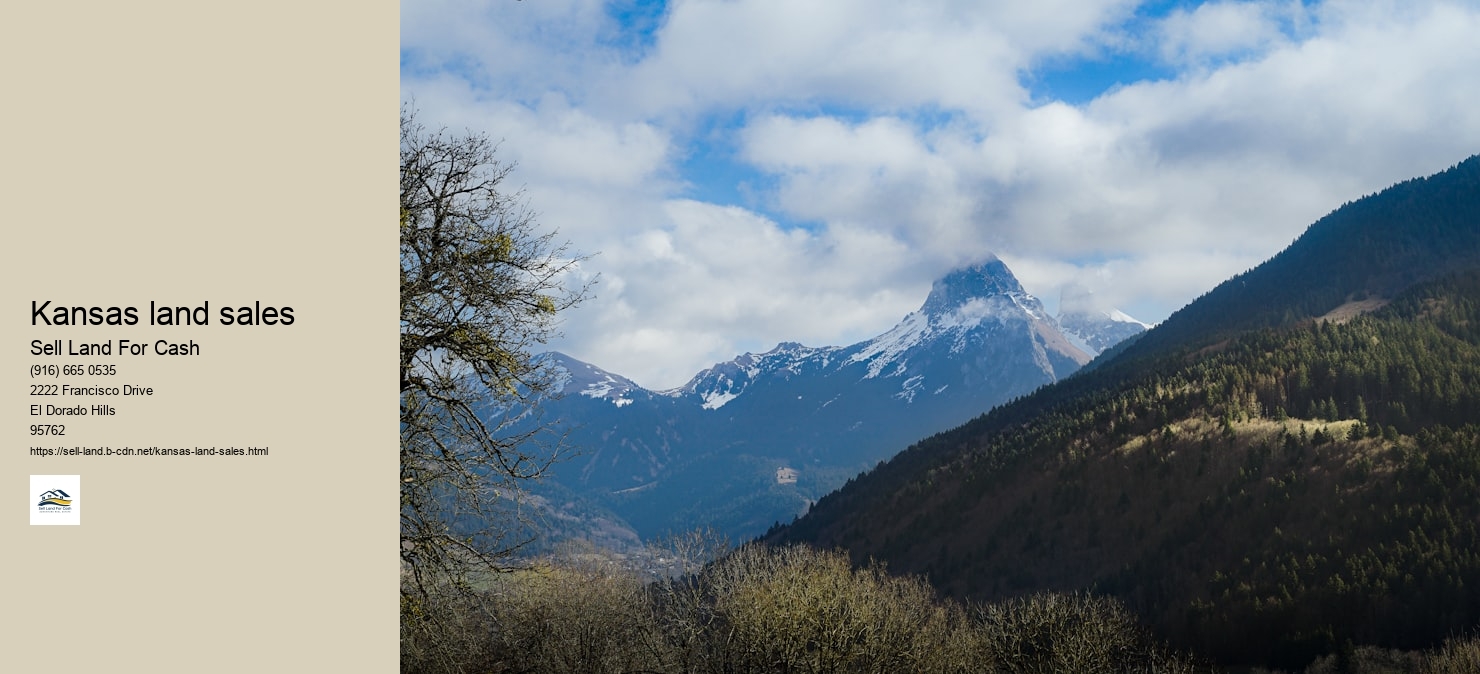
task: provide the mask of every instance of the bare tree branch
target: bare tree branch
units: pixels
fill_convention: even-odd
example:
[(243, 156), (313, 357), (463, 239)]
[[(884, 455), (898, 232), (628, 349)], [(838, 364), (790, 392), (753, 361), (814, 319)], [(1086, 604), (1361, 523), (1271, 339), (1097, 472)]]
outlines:
[(470, 572), (496, 569), (526, 542), (517, 535), (523, 482), (540, 477), (559, 455), (558, 443), (542, 442), (540, 425), (521, 424), (517, 433), (511, 425), (553, 391), (555, 373), (534, 357), (533, 350), (557, 334), (557, 314), (585, 300), (591, 287), (574, 273), (585, 258), (570, 253), (554, 232), (541, 232), (520, 191), (505, 186), (514, 166), (496, 159), (497, 145), (480, 133), (429, 132), (417, 122), (415, 111), (403, 106), (401, 117), (400, 234), (401, 557), (408, 582), (403, 585), (403, 607), (425, 596), (431, 586), (467, 586)]

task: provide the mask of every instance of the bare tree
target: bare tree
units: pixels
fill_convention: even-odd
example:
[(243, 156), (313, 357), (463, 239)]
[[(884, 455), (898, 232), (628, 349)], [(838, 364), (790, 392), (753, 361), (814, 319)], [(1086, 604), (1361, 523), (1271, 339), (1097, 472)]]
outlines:
[(556, 457), (557, 448), (537, 441), (541, 425), (528, 423), (536, 403), (551, 392), (554, 374), (534, 356), (534, 349), (556, 335), (558, 313), (585, 299), (591, 285), (574, 281), (582, 257), (571, 255), (553, 231), (542, 233), (519, 191), (506, 187), (513, 165), (496, 159), (497, 145), (480, 133), (429, 132), (417, 122), (415, 111), (403, 105), (400, 123), (400, 487), (403, 606), (425, 600), (428, 593), (467, 583), (469, 570), (495, 568), (526, 541), (509, 519), (519, 506), (523, 483), (541, 475)]

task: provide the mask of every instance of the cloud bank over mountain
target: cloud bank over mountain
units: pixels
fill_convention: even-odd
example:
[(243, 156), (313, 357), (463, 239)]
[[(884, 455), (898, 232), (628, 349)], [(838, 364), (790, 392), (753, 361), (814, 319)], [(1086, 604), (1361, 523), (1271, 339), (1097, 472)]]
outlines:
[(997, 254), (1012, 267), (1028, 291), (1050, 300), (1072, 283), (1150, 323), (1273, 253), (1331, 208), (1412, 175), (1433, 173), (1480, 149), (1480, 6), (1467, 2), (1223, 2), (1158, 4), (1111, 1), (917, 3), (753, 0), (652, 3), (542, 0), (519, 3), (411, 2), (402, 8), (402, 91), (430, 122), (504, 138), (501, 155), (520, 164), (514, 178), (544, 223), (595, 256), (582, 271), (603, 276), (595, 299), (569, 316), (560, 350), (627, 374), (646, 388), (670, 388), (704, 365), (793, 338), (812, 344), (846, 344), (879, 333), (908, 311), (944, 271)]

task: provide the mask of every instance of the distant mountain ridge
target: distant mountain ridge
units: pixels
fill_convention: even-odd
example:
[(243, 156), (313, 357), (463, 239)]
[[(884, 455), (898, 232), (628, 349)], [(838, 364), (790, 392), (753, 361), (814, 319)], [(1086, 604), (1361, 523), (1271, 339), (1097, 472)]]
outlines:
[[(652, 392), (623, 377), (556, 352), (547, 356), (562, 373), (563, 397), (546, 405), (547, 418), (561, 419), (567, 443), (582, 453), (554, 469), (554, 478), (565, 488), (597, 500), (627, 520), (644, 538), (701, 526), (714, 526), (738, 539), (757, 535), (776, 521), (790, 521), (816, 499), (916, 438), (957, 425), (999, 404), (1074, 373), (1099, 351), (1080, 337), (1070, 337), (997, 257), (957, 269), (937, 280), (920, 308), (878, 337), (848, 346), (811, 347), (787, 341), (762, 354), (747, 353), (702, 370), (680, 388)], [(795, 480), (781, 483), (776, 478), (778, 469), (796, 471)], [(1104, 317), (1105, 325), (1142, 325)]]
[(1065, 334), (1081, 348), (1097, 355), (1152, 327), (1113, 308), (1107, 308), (1097, 301), (1091, 291), (1080, 284), (1072, 284), (1061, 291), (1058, 321)]

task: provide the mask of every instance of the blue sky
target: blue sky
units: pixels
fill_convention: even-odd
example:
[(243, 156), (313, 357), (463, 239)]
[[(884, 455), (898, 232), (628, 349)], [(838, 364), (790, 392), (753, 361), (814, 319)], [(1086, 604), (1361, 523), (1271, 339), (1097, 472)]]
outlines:
[(596, 297), (568, 315), (558, 349), (654, 388), (677, 386), (704, 366), (789, 339), (815, 345), (850, 343), (885, 331), (922, 302), (931, 280), (952, 268), (996, 254), (1051, 308), (1065, 284), (1087, 284), (1104, 303), (1151, 323), (1277, 251), (1326, 211), (1397, 181), (1442, 170), (1480, 149), (1480, 5), (1472, 1), (1300, 1), (1148, 2), (1101, 0), (886, 2), (879, 0), (692, 0), (664, 3), (555, 0), (427, 1), (402, 4), (402, 90), (427, 122), (494, 135), (540, 221), (592, 257), (581, 272), (601, 276)]

